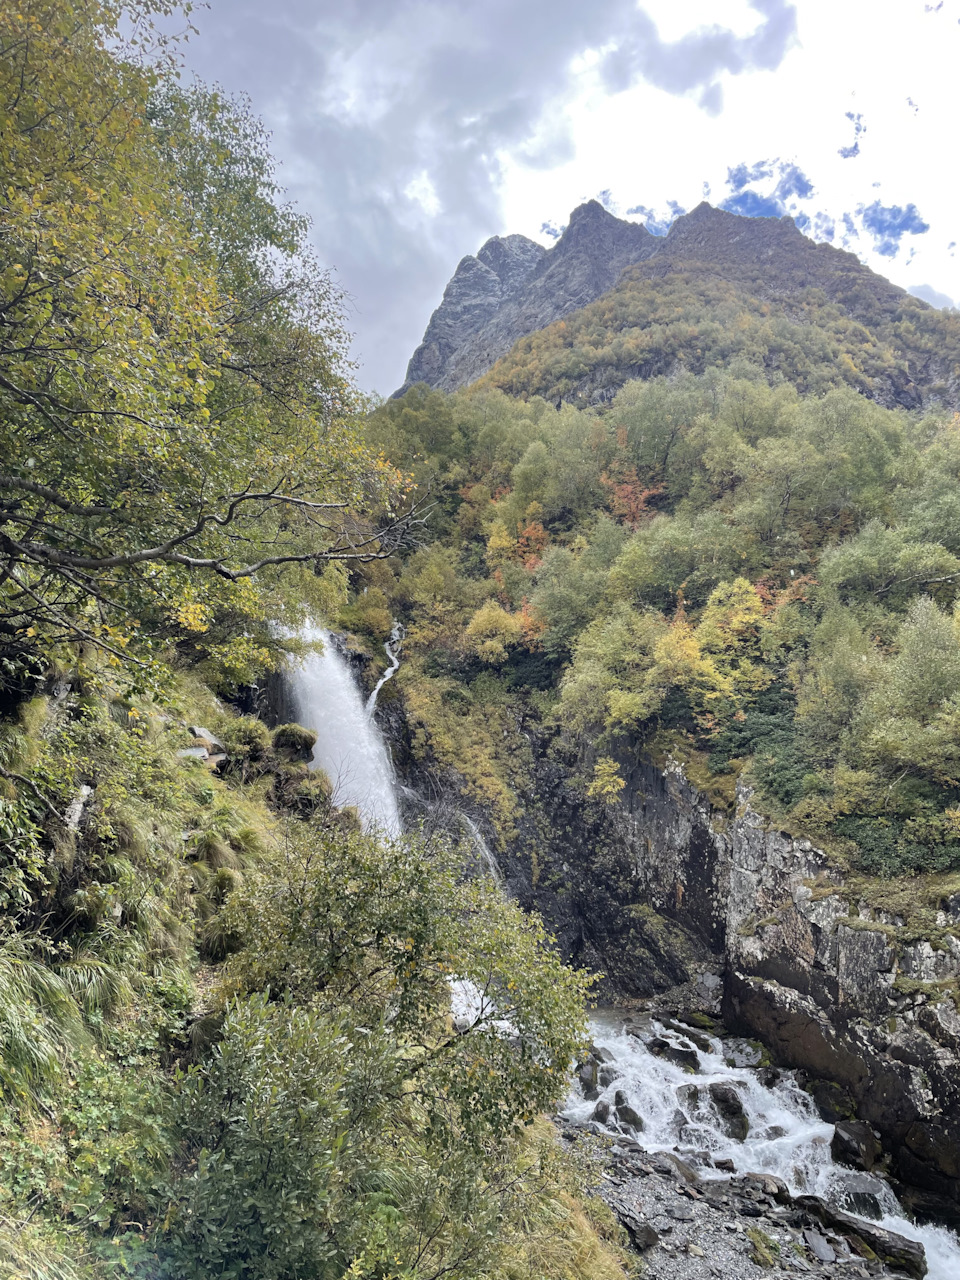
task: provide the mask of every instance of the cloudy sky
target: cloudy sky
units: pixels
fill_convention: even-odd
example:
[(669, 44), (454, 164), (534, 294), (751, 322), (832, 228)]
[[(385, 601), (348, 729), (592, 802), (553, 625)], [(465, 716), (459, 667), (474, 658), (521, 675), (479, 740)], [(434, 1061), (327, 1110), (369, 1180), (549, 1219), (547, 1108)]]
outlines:
[(493, 234), (520, 231), (549, 245), (576, 204), (592, 197), (659, 232), (702, 199), (751, 216), (791, 213), (808, 235), (853, 250), (871, 267), (941, 307), (960, 300), (960, 267), (955, 165), (956, 69), (960, 62), (960, 0), (531, 0), (210, 0), (185, 53), (187, 68), (233, 92), (244, 92), (271, 129), (282, 183), (313, 220), (316, 246), (348, 294), (361, 385), (388, 395), (403, 380), (405, 366), (458, 260)]

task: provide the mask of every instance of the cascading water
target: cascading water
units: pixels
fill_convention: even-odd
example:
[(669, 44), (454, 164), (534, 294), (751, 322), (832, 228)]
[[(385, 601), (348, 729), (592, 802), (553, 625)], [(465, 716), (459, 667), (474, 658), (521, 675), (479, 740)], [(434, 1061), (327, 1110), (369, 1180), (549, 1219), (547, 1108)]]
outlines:
[[(833, 1160), (830, 1145), (834, 1127), (821, 1120), (811, 1099), (787, 1072), (767, 1079), (745, 1063), (744, 1043), (696, 1033), (696, 1042), (655, 1021), (624, 1026), (623, 1020), (598, 1016), (590, 1024), (595, 1045), (610, 1059), (601, 1070), (599, 1096), (586, 1101), (578, 1091), (569, 1099), (564, 1115), (581, 1124), (607, 1114), (604, 1128), (624, 1129), (617, 1116), (617, 1095), (642, 1119), (642, 1132), (631, 1134), (650, 1152), (674, 1152), (696, 1167), (701, 1178), (723, 1178), (716, 1162), (728, 1162), (739, 1172), (770, 1173), (784, 1181), (793, 1195), (811, 1194), (854, 1215), (871, 1218), (885, 1227), (925, 1245), (929, 1280), (957, 1280), (960, 1275), (960, 1240), (945, 1228), (909, 1221), (889, 1185), (880, 1177), (846, 1168)], [(730, 1086), (738, 1099), (748, 1129), (744, 1138), (725, 1111), (723, 1086)]]
[(311, 765), (326, 771), (333, 787), (333, 800), (339, 806), (355, 806), (366, 829), (378, 829), (390, 836), (400, 835), (401, 830), (392, 765), (385, 743), (364, 704), (352, 673), (327, 632), (315, 628), (304, 635), (306, 640), (323, 642), (322, 651), (309, 653), (300, 664), (289, 671), (293, 697), (299, 722), (318, 734)]
[[(654, 1022), (627, 1027), (622, 1020), (597, 1015), (592, 1024), (593, 1041), (612, 1058), (604, 1067), (600, 1095), (587, 1102), (579, 1093), (569, 1099), (565, 1115), (581, 1124), (594, 1118), (598, 1102), (610, 1108), (606, 1126), (617, 1131), (616, 1094), (622, 1090), (626, 1104), (643, 1120), (642, 1132), (633, 1134), (649, 1152), (674, 1151), (696, 1166), (703, 1178), (723, 1178), (716, 1162), (727, 1161), (739, 1172), (766, 1172), (781, 1178), (794, 1194), (813, 1194), (851, 1213), (880, 1220), (883, 1226), (925, 1245), (929, 1280), (959, 1280), (960, 1242), (950, 1230), (909, 1221), (886, 1181), (874, 1175), (856, 1172), (834, 1163), (830, 1148), (833, 1126), (820, 1120), (812, 1102), (787, 1072), (766, 1082), (742, 1057), (730, 1053), (737, 1042), (697, 1033), (697, 1045), (676, 1030)], [(313, 762), (330, 776), (336, 803), (357, 807), (366, 828), (397, 835), (401, 832), (394, 777), (388, 751), (371, 714), (375, 696), (365, 706), (351, 671), (326, 632), (317, 630), (305, 638), (323, 640), (323, 651), (311, 654), (290, 673), (299, 722), (318, 733)], [(710, 1085), (730, 1085), (738, 1097), (748, 1126), (746, 1136), (735, 1135), (711, 1094)], [(453, 983), (453, 1014), (475, 1017), (480, 992), (467, 982)], [(463, 813), (457, 815), (472, 839), (479, 858), (498, 882), (502, 882), (495, 860), (475, 823)], [(647, 1045), (655, 1038), (693, 1056), (685, 1064), (656, 1054)], [(378, 688), (396, 671), (399, 635), (388, 652), (392, 666)]]
[(400, 665), (400, 654), (405, 633), (402, 623), (396, 622), (388, 639), (383, 646), (390, 663), (388, 669), (381, 677), (366, 701), (366, 710), (368, 714), (372, 715), (376, 707), (378, 695), (385, 684), (392, 679)]
[(480, 864), (492, 878), (500, 889), (506, 893), (507, 889), (506, 883), (495, 857), (474, 820), (464, 813), (459, 811), (458, 818), (466, 831), (474, 847)]

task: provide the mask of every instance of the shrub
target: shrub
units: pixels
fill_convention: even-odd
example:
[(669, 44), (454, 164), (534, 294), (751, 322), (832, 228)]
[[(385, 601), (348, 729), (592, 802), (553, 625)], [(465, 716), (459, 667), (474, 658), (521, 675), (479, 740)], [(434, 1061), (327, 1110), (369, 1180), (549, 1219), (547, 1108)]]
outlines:
[(291, 759), (308, 759), (317, 740), (317, 733), (297, 723), (291, 723), (279, 726), (273, 731), (272, 742), (274, 749), (288, 753)]

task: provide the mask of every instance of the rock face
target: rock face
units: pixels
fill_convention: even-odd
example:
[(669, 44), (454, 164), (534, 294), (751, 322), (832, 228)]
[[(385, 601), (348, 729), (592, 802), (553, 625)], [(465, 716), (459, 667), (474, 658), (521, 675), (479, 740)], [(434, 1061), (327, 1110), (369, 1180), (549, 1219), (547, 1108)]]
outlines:
[[(865, 1163), (877, 1157), (867, 1138), (874, 1128), (893, 1157), (893, 1172), (906, 1182), (960, 1203), (960, 1017), (953, 996), (960, 973), (960, 929), (946, 910), (934, 945), (901, 927), (903, 922), (870, 909), (851, 890), (823, 851), (774, 829), (750, 806), (751, 791), (741, 788), (733, 816), (714, 810), (673, 762), (662, 772), (634, 765), (619, 811), (611, 818), (620, 848), (629, 852), (631, 874), (620, 887), (635, 917), (645, 905), (686, 935), (691, 944), (683, 959), (690, 977), (711, 953), (724, 971), (724, 1013), (728, 1026), (759, 1039), (781, 1065), (805, 1069), (849, 1121), (850, 1139), (859, 1134)], [(619, 976), (616, 939), (584, 920), (596, 967)]]
[(468, 384), (487, 370), (522, 337), (597, 299), (615, 284), (624, 269), (652, 255), (661, 242), (639, 224), (618, 219), (593, 200), (575, 209), (560, 240), (549, 250), (520, 235), (492, 238), (473, 256), (462, 258), (409, 364), (404, 384), (398, 395), (419, 381), (449, 392)]
[[(960, 987), (960, 900), (945, 900), (933, 939), (919, 937), (898, 919), (869, 909), (823, 852), (775, 829), (751, 806), (751, 791), (741, 787), (730, 810), (714, 807), (675, 761), (660, 770), (624, 749), (618, 762), (626, 784), (616, 805), (589, 804), (570, 779), (573, 764), (548, 753), (531, 721), (523, 723), (535, 761), (527, 790), (520, 791), (518, 831), (497, 853), (498, 863), (513, 896), (542, 915), (566, 959), (603, 975), (605, 996), (647, 997), (687, 983), (713, 998), (721, 983), (726, 1024), (761, 1041), (781, 1066), (803, 1069), (821, 1112), (829, 1122), (846, 1121), (847, 1162), (868, 1165), (878, 1158), (869, 1136), (875, 1129), (892, 1161), (892, 1172), (904, 1182), (960, 1204), (960, 1017), (953, 997)], [(457, 794), (457, 778), (430, 772), (413, 761), (403, 709), (393, 703), (387, 728), (401, 775), (426, 794)], [(598, 1097), (600, 1063), (587, 1060), (579, 1074), (586, 1096)], [(492, 847), (497, 844), (494, 828), (476, 812)]]

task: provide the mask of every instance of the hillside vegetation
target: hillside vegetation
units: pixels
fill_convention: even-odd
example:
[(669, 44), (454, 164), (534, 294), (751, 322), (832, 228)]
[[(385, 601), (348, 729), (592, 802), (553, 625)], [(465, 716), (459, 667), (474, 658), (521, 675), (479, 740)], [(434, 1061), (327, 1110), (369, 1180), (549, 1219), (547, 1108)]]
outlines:
[[(482, 880), (464, 878), (462, 850), (435, 836), (385, 841), (331, 804), (329, 781), (306, 764), (315, 734), (243, 715), (257, 682), (303, 646), (290, 638), (307, 614), (330, 617), (347, 604), (350, 570), (383, 564), (412, 527), (407, 479), (365, 442), (340, 324), (340, 297), (311, 255), (305, 221), (282, 203), (261, 128), (241, 104), (177, 80), (175, 47), (151, 24), (172, 6), (119, 0), (28, 0), (0, 14), (0, 232), (0, 1138), (0, 1273), (42, 1280), (130, 1276), (297, 1280), (343, 1277), (623, 1277), (625, 1263), (611, 1214), (579, 1201), (585, 1179), (538, 1117), (564, 1095), (567, 1067), (582, 1043), (587, 980), (561, 965), (542, 929)], [(476, 995), (454, 1019), (450, 991), (464, 985)]]
[(422, 753), (459, 770), (476, 799), (493, 804), (509, 831), (516, 781), (530, 748), (515, 727), (530, 715), (581, 756), (586, 793), (613, 801), (623, 784), (613, 759), (623, 748), (658, 760), (668, 751), (688, 759), (712, 794), (730, 804), (737, 777), (750, 778), (762, 805), (793, 829), (830, 845), (854, 867), (883, 876), (960, 870), (960, 634), (955, 606), (960, 585), (960, 419), (948, 410), (925, 415), (883, 408), (848, 387), (829, 388), (833, 368), (828, 354), (811, 367), (825, 390), (803, 394), (788, 380), (769, 382), (766, 367), (735, 361), (727, 370), (627, 383), (603, 412), (554, 406), (536, 395), (519, 402), (483, 385), (449, 398), (422, 388), (384, 406), (371, 417), (370, 435), (435, 489), (435, 543), (406, 558), (402, 573), (377, 568), (377, 586), (354, 605), (349, 621), (374, 633), (395, 608), (410, 617), (407, 681)]
[(654, 257), (626, 271), (618, 285), (594, 303), (521, 340), (481, 381), (516, 396), (542, 395), (553, 403), (560, 396), (580, 406), (607, 399), (628, 380), (724, 368), (734, 359), (748, 359), (773, 383), (785, 379), (803, 393), (820, 394), (832, 387), (850, 386), (887, 407), (927, 408), (960, 406), (960, 317), (933, 309), (870, 271), (849, 254), (805, 239), (788, 220), (740, 218), (704, 205), (678, 222)]

